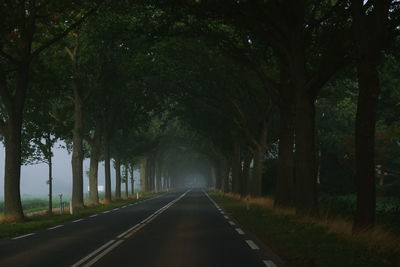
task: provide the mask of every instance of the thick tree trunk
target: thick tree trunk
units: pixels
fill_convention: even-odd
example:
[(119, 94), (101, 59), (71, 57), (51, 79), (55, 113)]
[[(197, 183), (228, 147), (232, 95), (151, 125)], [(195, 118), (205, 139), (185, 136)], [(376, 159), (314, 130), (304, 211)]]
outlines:
[(83, 126), (83, 105), (82, 100), (79, 94), (78, 87), (74, 84), (74, 118), (73, 141), (73, 150), (71, 162), (72, 166), (73, 185), (72, 192), (72, 206), (75, 208), (79, 208), (84, 206), (83, 197)]
[(120, 199), (121, 197), (121, 165), (120, 156), (117, 154), (115, 158), (114, 164), (116, 176), (115, 194), (116, 199)]
[(359, 91), (356, 119), (355, 140), (356, 175), (355, 176), (357, 192), (357, 204), (354, 223), (354, 230), (373, 227), (375, 219), (376, 201), (376, 189), (375, 166), (374, 158), (375, 136), (375, 131), (376, 111), (380, 90), (379, 77), (376, 60), (365, 58), (364, 60), (360, 60), (357, 64)]
[(294, 173), (293, 164), (294, 160), (293, 155), (293, 149), (294, 131), (293, 118), (294, 116), (293, 111), (293, 107), (289, 106), (286, 99), (280, 106), (280, 117), (279, 140), (278, 165), (278, 177), (276, 186), (275, 199), (275, 206), (289, 207), (293, 205), (294, 190), (293, 179), (293, 171)]
[(4, 212), (6, 220), (10, 221), (19, 220), (24, 218), (21, 202), (20, 193), (20, 177), (21, 155), (21, 132), (22, 114), (14, 114), (9, 117), (7, 124), (5, 139), (5, 167), (4, 190)]
[(141, 160), (140, 165), (140, 187), (141, 191), (146, 192), (147, 190), (147, 183), (146, 185), (147, 177), (146, 171), (147, 169), (147, 158), (145, 157)]
[(101, 136), (100, 131), (101, 131), (99, 123), (96, 123), (96, 127), (93, 139), (89, 142), (91, 150), (90, 160), (89, 179), (89, 194), (90, 202), (93, 203), (97, 204), (99, 202), (98, 189), (98, 165), (100, 156), (101, 144)]
[(105, 201), (107, 202), (111, 202), (112, 199), (111, 194), (111, 178), (110, 153), (110, 142), (109, 138), (106, 137), (105, 140), (105, 153), (104, 157), (105, 163)]
[(304, 90), (298, 88), (296, 96), (296, 115), (295, 119), (296, 131), (296, 154), (295, 158), (296, 166), (296, 211), (298, 214), (309, 215), (318, 215), (317, 194), (317, 186), (315, 164), (315, 138), (314, 134), (315, 122), (315, 114), (314, 97), (310, 95)]
[[(16, 90), (14, 98), (7, 97), (2, 94), (2, 97), (4, 97), (3, 102), (7, 107), (8, 118), (4, 128), (5, 148), (5, 161), (4, 184), (4, 211), (5, 219), (9, 221), (20, 220), (24, 218), (20, 195), (20, 178), (21, 156), (21, 132), (23, 117), (23, 113), (26, 94), (28, 88), (29, 74), (29, 62), (22, 62), (19, 66), (16, 78)], [(9, 92), (5, 77), (3, 77), (0, 86), (4, 87), (1, 92)]]
[(231, 163), (232, 169), (232, 192), (236, 194), (240, 194), (241, 190), (241, 172), (242, 166), (241, 161), (241, 157), (240, 142), (236, 141), (234, 145), (234, 149)]
[(258, 141), (258, 145), (255, 150), (254, 157), (253, 173), (252, 182), (252, 194), (255, 196), (261, 196), (262, 192), (262, 174), (264, 158), (267, 147), (267, 133), (268, 135), (267, 123), (268, 122), (264, 121), (260, 130)]
[(353, 27), (357, 54), (357, 59), (356, 64), (357, 70), (359, 91), (357, 107), (355, 131), (355, 149), (356, 169), (355, 180), (357, 191), (357, 203), (353, 228), (354, 232), (364, 229), (373, 227), (375, 222), (376, 198), (376, 184), (374, 155), (375, 143), (375, 130), (377, 106), (380, 92), (380, 88), (379, 73), (377, 69), (379, 61), (381, 50), (388, 40), (388, 25), (390, 5), (391, 1), (378, 1), (374, 2), (372, 13), (366, 14), (364, 6), (365, 1), (357, 0), (352, 0), (352, 7)]

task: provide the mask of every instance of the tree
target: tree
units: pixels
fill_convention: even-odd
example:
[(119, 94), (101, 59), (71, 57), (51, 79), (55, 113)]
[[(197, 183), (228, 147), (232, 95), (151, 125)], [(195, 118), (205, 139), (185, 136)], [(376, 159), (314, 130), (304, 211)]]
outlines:
[[(71, 31), (80, 25), (85, 19), (96, 11), (103, 1), (88, 1), (76, 5), (72, 2), (67, 3), (43, 1), (19, 1), (15, 3), (5, 1), (1, 5), (1, 14), (2, 18), (0, 52), (1, 57), (0, 70), (0, 93), (7, 117), (2, 119), (0, 127), (2, 133), (5, 138), (6, 153), (5, 168), (5, 216), (10, 220), (23, 218), (20, 195), (21, 136), (21, 130), (25, 100), (29, 84), (29, 75), (32, 62), (46, 49), (63, 38)], [(40, 32), (48, 33), (43, 36)]]

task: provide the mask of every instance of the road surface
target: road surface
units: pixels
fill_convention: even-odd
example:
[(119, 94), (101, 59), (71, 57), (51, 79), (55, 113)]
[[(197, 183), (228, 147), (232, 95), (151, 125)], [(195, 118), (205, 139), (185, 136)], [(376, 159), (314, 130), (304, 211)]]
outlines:
[(173, 267), (208, 266), (267, 266), (272, 267), (285, 265), (272, 252), (253, 236), (247, 233), (202, 190), (197, 190), (180, 191), (167, 193), (155, 198), (97, 214), (18, 237), (0, 240), (0, 266), (144, 266), (169, 266)]

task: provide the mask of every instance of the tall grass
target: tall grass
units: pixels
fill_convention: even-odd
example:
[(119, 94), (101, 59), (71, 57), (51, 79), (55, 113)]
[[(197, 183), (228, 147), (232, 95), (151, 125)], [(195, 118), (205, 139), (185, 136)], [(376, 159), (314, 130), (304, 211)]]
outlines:
[[(384, 204), (384, 199), (380, 199), (377, 203), (377, 224), (374, 228), (355, 233), (352, 231), (353, 223), (352, 219), (353, 215), (349, 213), (354, 211), (355, 199), (353, 196), (339, 197), (339, 201), (335, 201), (331, 196), (329, 205), (327, 205), (325, 199), (320, 208), (320, 216), (316, 217), (306, 216), (297, 216), (294, 208), (278, 208), (274, 207), (274, 199), (269, 197), (254, 197), (248, 196), (244, 198), (237, 194), (217, 192), (226, 197), (242, 201), (244, 204), (249, 203), (250, 207), (255, 206), (265, 209), (277, 215), (284, 215), (291, 221), (296, 222), (317, 225), (325, 228), (330, 233), (336, 234), (345, 239), (359, 242), (365, 245), (370, 249), (385, 251), (387, 250), (394, 251), (400, 256), (400, 234), (391, 230), (400, 227), (400, 219), (395, 222), (394, 218), (392, 227), (387, 227), (388, 221), (381, 223), (383, 219), (378, 216), (386, 213), (387, 218), (391, 216), (398, 218), (400, 211), (398, 210), (397, 199), (389, 199), (388, 203)], [(337, 207), (335, 203), (339, 203)]]

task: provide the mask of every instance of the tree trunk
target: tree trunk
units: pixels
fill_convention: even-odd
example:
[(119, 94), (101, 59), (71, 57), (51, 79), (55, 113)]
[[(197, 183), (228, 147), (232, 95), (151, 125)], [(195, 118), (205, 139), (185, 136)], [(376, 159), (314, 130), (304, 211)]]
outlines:
[(72, 207), (77, 208), (83, 207), (84, 203), (83, 202), (83, 119), (83, 105), (82, 100), (79, 94), (78, 87), (77, 85), (74, 85), (74, 118), (73, 141), (73, 150), (71, 162), (72, 166), (73, 185), (72, 194)]
[(375, 222), (376, 198), (376, 185), (374, 153), (375, 145), (375, 132), (376, 114), (380, 91), (379, 73), (377, 69), (382, 48), (390, 40), (388, 31), (389, 19), (389, 13), (391, 1), (378, 1), (374, 2), (372, 13), (366, 14), (364, 7), (364, 2), (360, 0), (352, 0), (352, 12), (354, 36), (357, 50), (357, 58), (356, 65), (357, 69), (359, 93), (358, 98), (355, 128), (355, 151), (356, 169), (355, 180), (357, 191), (357, 203), (353, 228), (354, 232), (364, 229), (373, 227)]
[[(5, 161), (4, 184), (4, 211), (5, 219), (8, 221), (20, 220), (24, 218), (20, 194), (20, 178), (21, 156), (21, 132), (23, 117), (23, 112), (26, 93), (28, 88), (29, 72), (29, 63), (22, 63), (17, 72), (16, 91), (14, 99), (8, 99), (10, 105), (7, 105), (8, 119), (4, 126), (5, 150)], [(0, 86), (4, 87), (3, 91), (8, 90), (5, 78), (3, 82)]]
[(128, 198), (129, 192), (129, 188), (128, 184), (129, 180), (128, 173), (128, 166), (126, 163), (125, 168), (125, 175), (124, 173), (125, 177), (125, 194), (126, 198)]
[(250, 166), (252, 158), (252, 154), (249, 152), (247, 152), (244, 158), (243, 165), (243, 167), (241, 177), (241, 196), (244, 197), (244, 196), (248, 195), (248, 188), (250, 173)]
[(240, 181), (242, 165), (241, 163), (241, 159), (240, 142), (236, 141), (234, 145), (234, 148), (232, 160), (232, 192), (236, 194), (240, 194), (241, 190), (241, 181)]
[(221, 170), (222, 184), (222, 189), (224, 193), (228, 193), (230, 191), (229, 188), (229, 175), (230, 169), (226, 159), (223, 159), (222, 162)]
[(115, 195), (116, 199), (120, 199), (121, 197), (121, 164), (120, 157), (117, 152), (117, 154), (115, 158), (114, 165), (116, 174), (116, 178)]
[(131, 164), (130, 170), (130, 174), (131, 180), (130, 178), (131, 182), (131, 194), (133, 197), (134, 193), (134, 168), (133, 164)]
[(90, 187), (89, 194), (90, 202), (95, 204), (99, 203), (98, 190), (98, 165), (100, 156), (101, 142), (101, 127), (97, 121), (96, 123), (96, 127), (93, 139), (89, 142), (91, 153), (90, 161), (89, 178), (89, 189)]
[(267, 146), (267, 133), (268, 135), (267, 123), (268, 122), (264, 121), (260, 130), (260, 132), (258, 140), (258, 145), (255, 150), (254, 157), (253, 173), (252, 186), (252, 192), (254, 196), (261, 196), (262, 192), (262, 174), (264, 158)]
[(359, 230), (365, 228), (374, 227), (376, 203), (376, 190), (375, 167), (374, 157), (375, 137), (375, 130), (376, 112), (379, 94), (380, 93), (379, 76), (377, 69), (377, 64), (375, 60), (366, 58), (357, 63), (358, 80), (359, 88), (359, 92), (356, 117), (355, 140), (356, 173), (355, 177), (357, 192), (357, 204), (354, 223), (354, 229)]
[(49, 194), (49, 201), (48, 214), (52, 214), (52, 194), (53, 196), (52, 189), (52, 179), (53, 181), (52, 174), (52, 155), (51, 157), (52, 149), (52, 144), (50, 138), (48, 138), (46, 142), (47, 142), (48, 148), (48, 154), (49, 156), (47, 160), (48, 162), (48, 168)]
[(147, 158), (145, 157), (141, 160), (140, 167), (140, 187), (141, 191), (146, 192), (147, 190), (146, 180), (147, 174), (146, 176), (147, 162)]
[(108, 137), (106, 137), (105, 140), (105, 184), (105, 198), (106, 202), (111, 202), (112, 198), (111, 197), (111, 175), (110, 156), (110, 141)]
[(295, 119), (296, 131), (296, 154), (295, 158), (296, 174), (296, 213), (304, 215), (318, 215), (317, 194), (317, 186), (315, 164), (315, 137), (314, 133), (315, 125), (315, 114), (314, 97), (312, 96), (303, 89), (298, 88), (296, 95), (296, 115)]
[(161, 190), (161, 172), (162, 174), (161, 170), (162, 170), (161, 164), (159, 160), (157, 160), (156, 163), (156, 188), (157, 192), (160, 192)]
[(293, 181), (293, 160), (294, 162), (293, 153), (293, 143), (294, 137), (293, 118), (294, 116), (292, 108), (287, 102), (288, 100), (283, 101), (287, 103), (281, 103), (280, 108), (280, 117), (279, 140), (278, 165), (278, 177), (276, 186), (275, 199), (275, 206), (289, 207), (293, 205), (294, 188)]

